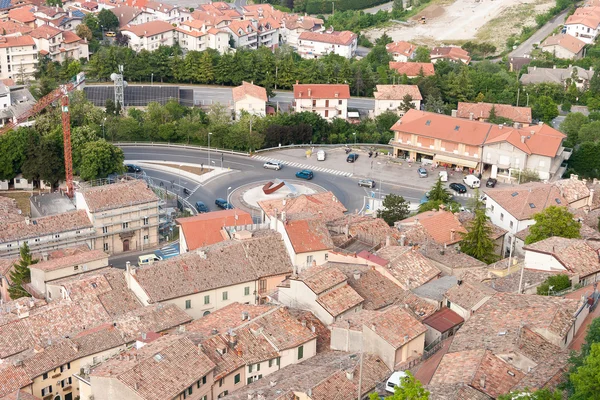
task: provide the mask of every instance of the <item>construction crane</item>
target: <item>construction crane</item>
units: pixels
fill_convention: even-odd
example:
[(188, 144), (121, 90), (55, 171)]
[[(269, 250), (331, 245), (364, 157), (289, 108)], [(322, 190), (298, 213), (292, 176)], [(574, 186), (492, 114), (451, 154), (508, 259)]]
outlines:
[(63, 137), (64, 153), (67, 193), (68, 197), (73, 197), (73, 172), (71, 142), (69, 102), (68, 94), (85, 83), (85, 76), (83, 72), (78, 74), (74, 80), (66, 84), (61, 86), (40, 99), (31, 109), (15, 118), (14, 120), (0, 128), (0, 136), (17, 127), (28, 125), (29, 119), (34, 117), (45, 109), (51, 104), (61, 99)]

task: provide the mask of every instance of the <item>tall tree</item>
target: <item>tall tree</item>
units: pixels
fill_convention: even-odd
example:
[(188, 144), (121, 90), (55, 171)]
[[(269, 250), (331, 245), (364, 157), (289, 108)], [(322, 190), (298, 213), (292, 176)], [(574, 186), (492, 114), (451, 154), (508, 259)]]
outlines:
[(13, 285), (8, 289), (11, 299), (15, 300), (22, 297), (27, 297), (31, 295), (23, 288), (23, 285), (30, 282), (30, 271), (29, 266), (37, 263), (39, 261), (33, 258), (28, 245), (25, 242), (20, 249), (20, 258), (18, 263), (14, 264), (14, 268), (10, 273), (10, 277), (12, 281)]
[(78, 24), (76, 28), (76, 34), (83, 39), (90, 41), (92, 40), (93, 36), (91, 29), (85, 24)]
[(436, 182), (429, 192), (429, 201), (436, 201), (447, 202), (450, 198), (450, 194), (446, 188), (439, 177)]
[(567, 115), (559, 127), (560, 131), (567, 135), (567, 139), (569, 143), (573, 146), (579, 142), (579, 137), (578, 139), (579, 132), (582, 126), (590, 122), (589, 121), (588, 117), (583, 114), (578, 112), (574, 112)]
[(83, 180), (92, 180), (100, 178), (104, 178), (113, 173), (118, 173), (123, 172), (124, 155), (122, 150), (109, 143), (104, 140), (99, 140), (87, 143), (82, 147), (81, 152), (80, 175)]
[(424, 107), (426, 111), (433, 112), (441, 114), (443, 112), (445, 105), (441, 97), (439, 96), (427, 95), (425, 98), (425, 103)]
[(557, 104), (551, 97), (544, 95), (535, 100), (532, 109), (532, 114), (533, 118), (538, 119), (546, 123), (550, 124), (553, 119), (557, 117), (559, 113)]
[(573, 383), (574, 391), (570, 399), (575, 400), (585, 400), (598, 399), (600, 392), (600, 342), (592, 344), (590, 353), (584, 360), (582, 365), (574, 373), (570, 375), (570, 381)]
[[(460, 248), (462, 252), (483, 262), (490, 264), (498, 260), (499, 257), (494, 253), (494, 241), (491, 239), (492, 229), (489, 222), (489, 218), (486, 214), (485, 207), (482, 202), (477, 199), (475, 203), (474, 214), (474, 218), (466, 224), (467, 233), (462, 235), (463, 237), (460, 243)], [(476, 194), (476, 198), (480, 197)]]
[(384, 199), (382, 204), (383, 208), (379, 210), (377, 216), (385, 221), (388, 225), (393, 226), (395, 222), (406, 218), (409, 213), (409, 209), (408, 204), (405, 199), (401, 196), (393, 194), (388, 194)]
[(573, 215), (568, 211), (566, 207), (556, 206), (551, 206), (533, 216), (535, 224), (529, 227), (530, 232), (525, 241), (526, 244), (531, 244), (553, 236), (557, 236), (567, 238), (580, 238), (580, 233), (581, 223), (573, 219)]
[(97, 16), (99, 24), (102, 27), (106, 30), (110, 30), (115, 29), (119, 27), (119, 21), (117, 17), (113, 12), (108, 9), (102, 9)]
[(417, 62), (426, 63), (431, 62), (430, 56), (430, 52), (429, 48), (421, 46), (416, 49), (415, 56), (415, 60), (413, 61)]
[(405, 94), (407, 95), (404, 95), (403, 99), (399, 107), (399, 109), (405, 113), (409, 111), (411, 109), (415, 109), (415, 105), (413, 103), (413, 97), (409, 94)]

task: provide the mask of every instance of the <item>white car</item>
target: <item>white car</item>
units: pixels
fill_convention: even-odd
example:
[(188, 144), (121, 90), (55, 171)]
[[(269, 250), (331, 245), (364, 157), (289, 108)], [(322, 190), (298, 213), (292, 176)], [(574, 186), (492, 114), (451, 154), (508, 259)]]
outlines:
[(268, 161), (262, 166), (267, 169), (279, 170), (281, 169), (283, 165), (281, 163), (274, 161)]
[(326, 158), (326, 152), (323, 150), (319, 150), (317, 153), (317, 161), (324, 161)]

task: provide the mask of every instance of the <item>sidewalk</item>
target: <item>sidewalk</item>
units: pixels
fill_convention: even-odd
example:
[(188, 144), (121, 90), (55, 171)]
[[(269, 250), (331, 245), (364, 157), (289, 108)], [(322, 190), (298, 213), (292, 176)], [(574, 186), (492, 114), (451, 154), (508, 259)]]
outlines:
[[(588, 326), (591, 324), (594, 319), (600, 317), (600, 306), (597, 306), (594, 311), (588, 314), (581, 325), (571, 343), (568, 348), (571, 350), (579, 351), (582, 345), (585, 341), (585, 337), (587, 333)], [(586, 296), (590, 295), (593, 291), (593, 285), (589, 285), (568, 294), (563, 297), (566, 298), (580, 300), (582, 296)]]

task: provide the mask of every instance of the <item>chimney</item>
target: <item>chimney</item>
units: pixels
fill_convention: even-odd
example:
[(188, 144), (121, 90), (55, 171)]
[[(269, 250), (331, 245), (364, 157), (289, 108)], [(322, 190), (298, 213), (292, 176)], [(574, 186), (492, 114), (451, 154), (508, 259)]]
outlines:
[(469, 120), (473, 120), (473, 117), (474, 115), (471, 111), (469, 114)]
[(272, 380), (269, 382), (269, 386), (271, 387), (275, 387), (277, 383), (277, 381)]
[(29, 217), (26, 217), (25, 220), (26, 225), (30, 225), (30, 221), (31, 222)]
[(213, 328), (211, 332), (212, 332), (213, 336), (214, 335), (218, 334), (218, 330), (215, 328)]
[(139, 390), (139, 383), (137, 382), (134, 383), (134, 388), (135, 390)]
[(391, 238), (388, 234), (388, 236), (386, 236), (386, 247), (389, 247), (391, 243)]
[(352, 381), (354, 376), (354, 372), (353, 370), (350, 370), (346, 371), (346, 376), (348, 380)]
[(530, 135), (534, 135), (535, 133), (535, 131), (534, 130), (530, 130)]
[(312, 90), (309, 88), (308, 91), (308, 95), (310, 98)]
[(485, 388), (486, 380), (486, 379), (485, 375), (482, 375), (480, 379), (480, 386), (481, 388)]
[(316, 331), (316, 327), (313, 325), (311, 325), (311, 330), (314, 334)]
[(301, 323), (304, 328), (306, 325), (306, 320), (302, 320)]
[(282, 222), (284, 222), (285, 224), (286, 220), (286, 213), (287, 212), (283, 211), (281, 213), (281, 218)]
[(147, 337), (146, 332), (142, 332), (141, 336), (142, 338), (142, 340), (146, 340)]
[(519, 137), (521, 138), (521, 143), (525, 143), (526, 137), (524, 136)]
[(376, 326), (377, 325), (373, 324), (372, 323), (371, 328), (375, 333), (376, 331)]
[(247, 311), (243, 311), (242, 314), (242, 321), (246, 320), (247, 318), (249, 321), (249, 313)]
[(406, 236), (405, 235), (401, 235), (400, 240), (400, 246), (405, 246), (406, 238)]
[(594, 196), (594, 191), (595, 193), (594, 189), (590, 189), (590, 194), (588, 200), (588, 206), (590, 206), (590, 208), (593, 202)]
[(249, 392), (247, 396), (248, 396), (248, 400), (252, 400), (254, 398), (254, 394), (251, 392)]
[(455, 231), (456, 233), (455, 229), (451, 229), (450, 232), (450, 237), (451, 241), (454, 241), (455, 239)]
[(358, 281), (360, 279), (361, 275), (360, 271), (356, 270), (353, 273), (354, 280)]
[(545, 123), (543, 121), (539, 121), (538, 124), (540, 126), (541, 126)]
[(520, 123), (516, 122), (514, 122), (513, 127), (513, 128), (518, 129), (520, 129)]

